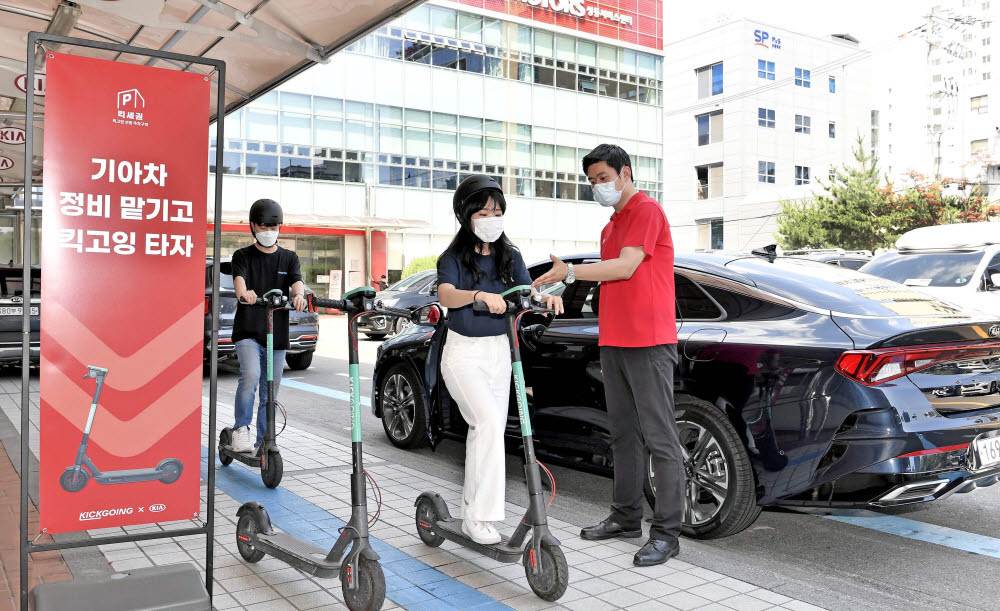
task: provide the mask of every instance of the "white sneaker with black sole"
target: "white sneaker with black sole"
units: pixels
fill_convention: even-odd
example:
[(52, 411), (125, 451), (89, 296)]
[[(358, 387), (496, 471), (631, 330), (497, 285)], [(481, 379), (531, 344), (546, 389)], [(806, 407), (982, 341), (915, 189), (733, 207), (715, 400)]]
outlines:
[(462, 526), (462, 532), (475, 542), (480, 544), (487, 545), (499, 543), (501, 539), (499, 532), (493, 527), (491, 523), (471, 520), (464, 520)]
[(254, 451), (254, 438), (251, 434), (250, 425), (233, 430), (231, 447), (234, 452), (245, 453), (249, 453)]

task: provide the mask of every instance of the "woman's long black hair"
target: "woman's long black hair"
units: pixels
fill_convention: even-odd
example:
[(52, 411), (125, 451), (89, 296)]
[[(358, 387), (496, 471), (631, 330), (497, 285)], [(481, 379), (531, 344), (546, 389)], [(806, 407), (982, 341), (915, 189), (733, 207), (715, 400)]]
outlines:
[[(457, 218), (460, 224), (459, 230), (445, 252), (456, 257), (464, 267), (473, 273), (477, 280), (484, 278), (485, 272), (476, 264), (476, 257), (479, 247), (484, 243), (474, 234), (472, 216), (486, 207), (491, 198), (505, 214), (506, 202), (501, 191), (493, 189), (476, 192), (464, 200), (458, 210)], [(501, 280), (507, 286), (513, 286), (513, 254), (517, 249), (504, 233), (489, 247)]]

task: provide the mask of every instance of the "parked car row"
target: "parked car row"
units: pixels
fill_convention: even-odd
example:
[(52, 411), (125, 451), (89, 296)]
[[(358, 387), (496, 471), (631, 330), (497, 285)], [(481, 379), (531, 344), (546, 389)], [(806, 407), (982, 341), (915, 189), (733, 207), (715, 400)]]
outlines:
[[(751, 525), (763, 506), (779, 504), (852, 507), (879, 507), (923, 503), (997, 483), (1000, 473), (1000, 313), (970, 312), (919, 290), (913, 283), (901, 283), (806, 258), (702, 253), (676, 256), (675, 278), (680, 361), (676, 374), (676, 415), (685, 451), (694, 458), (683, 528), (688, 535), (707, 538), (729, 536)], [(538, 315), (525, 315), (520, 333), (528, 400), (539, 459), (610, 476), (614, 465), (597, 342), (600, 284), (582, 281), (545, 287), (546, 292), (563, 295), (566, 313), (549, 322)], [(444, 310), (433, 304), (423, 307), (419, 324), (381, 344), (373, 377), (373, 413), (382, 419), (387, 438), (398, 447), (411, 448), (446, 438), (463, 439), (467, 428), (440, 375), (439, 359), (447, 334)], [(520, 438), (516, 406), (512, 402), (508, 418), (508, 448), (517, 449)], [(969, 270), (967, 284), (974, 284), (984, 271), (978, 263)], [(529, 267), (533, 279), (550, 269), (551, 261)], [(567, 257), (576, 264), (598, 259), (597, 255)], [(647, 498), (653, 499), (651, 463), (646, 482)]]

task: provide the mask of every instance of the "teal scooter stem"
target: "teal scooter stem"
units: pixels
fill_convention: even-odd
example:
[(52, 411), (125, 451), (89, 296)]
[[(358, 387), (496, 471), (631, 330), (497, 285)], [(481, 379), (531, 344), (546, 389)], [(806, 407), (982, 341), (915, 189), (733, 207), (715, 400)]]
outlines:
[(348, 315), (349, 368), (350, 378), (352, 453), (351, 494), (352, 514), (348, 523), (340, 529), (340, 536), (329, 552), (286, 533), (275, 532), (265, 507), (255, 502), (244, 503), (238, 511), (237, 546), (243, 559), (254, 564), (269, 554), (304, 572), (323, 578), (340, 577), (345, 604), (352, 611), (378, 611), (384, 602), (386, 586), (378, 555), (369, 544), (366, 478), (363, 460), (357, 320), (362, 315), (373, 313), (410, 318), (410, 311), (374, 307), (375, 289), (365, 287), (348, 292), (340, 300), (313, 298), (312, 305), (340, 310)]

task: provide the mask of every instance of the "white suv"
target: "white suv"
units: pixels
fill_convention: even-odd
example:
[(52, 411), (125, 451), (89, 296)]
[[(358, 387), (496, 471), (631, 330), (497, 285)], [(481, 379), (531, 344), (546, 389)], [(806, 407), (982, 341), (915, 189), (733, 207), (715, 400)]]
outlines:
[(1000, 316), (1000, 223), (967, 223), (924, 227), (907, 232), (896, 241), (897, 250), (879, 256), (863, 267), (860, 271), (901, 283), (968, 310), (973, 310), (993, 316)]

